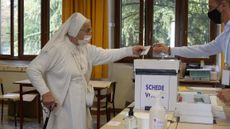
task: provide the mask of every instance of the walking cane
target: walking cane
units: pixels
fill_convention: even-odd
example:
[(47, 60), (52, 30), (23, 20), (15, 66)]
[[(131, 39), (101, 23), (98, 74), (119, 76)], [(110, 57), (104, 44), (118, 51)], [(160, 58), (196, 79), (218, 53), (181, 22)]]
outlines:
[(51, 112), (51, 109), (49, 109), (42, 104), (43, 109), (46, 115), (45, 124), (44, 122), (43, 129), (46, 129), (50, 116)]
[(50, 116), (51, 112), (51, 109), (46, 117), (44, 125), (43, 124), (43, 129), (46, 129)]

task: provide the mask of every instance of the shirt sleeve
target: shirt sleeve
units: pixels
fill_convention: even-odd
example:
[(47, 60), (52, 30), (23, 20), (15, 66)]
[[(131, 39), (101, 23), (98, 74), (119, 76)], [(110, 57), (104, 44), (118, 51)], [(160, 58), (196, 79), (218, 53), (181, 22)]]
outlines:
[(42, 96), (44, 94), (50, 91), (45, 81), (45, 73), (51, 69), (57, 61), (58, 57), (58, 53), (57, 53), (53, 50), (52, 50), (45, 52), (41, 52), (29, 65), (26, 72), (28, 77), (32, 84)]
[(187, 46), (181, 47), (177, 47), (171, 48), (171, 55), (174, 56), (179, 56), (183, 57), (194, 58), (203, 56), (207, 56), (214, 55), (222, 51), (221, 48), (221, 44), (220, 46), (221, 42), (220, 43), (218, 39), (217, 39), (209, 43), (202, 45), (197, 45), (186, 47)]
[(133, 56), (132, 47), (126, 47), (118, 49), (105, 49), (97, 47), (92, 45), (90, 48), (90, 53), (92, 60), (93, 65), (97, 65), (109, 63), (113, 62), (128, 56)]

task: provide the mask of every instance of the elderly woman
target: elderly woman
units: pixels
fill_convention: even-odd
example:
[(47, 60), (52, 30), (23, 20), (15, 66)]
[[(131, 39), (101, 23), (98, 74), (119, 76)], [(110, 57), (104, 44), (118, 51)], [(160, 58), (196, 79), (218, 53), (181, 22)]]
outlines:
[(27, 70), (28, 76), (33, 85), (38, 91), (41, 95), (44, 106), (52, 110), (49, 121), (46, 129), (92, 129), (92, 120), (89, 109), (88, 107), (92, 105), (94, 95), (93, 91), (93, 87), (89, 86), (88, 83), (90, 78), (93, 65), (103, 64), (115, 61), (123, 58), (127, 56), (139, 55), (144, 48), (141, 46), (128, 47), (119, 49), (103, 49), (89, 44), (91, 37), (91, 25), (89, 20), (79, 13), (75, 13), (66, 21), (58, 31), (52, 38), (44, 47), (41, 52), (30, 64)]

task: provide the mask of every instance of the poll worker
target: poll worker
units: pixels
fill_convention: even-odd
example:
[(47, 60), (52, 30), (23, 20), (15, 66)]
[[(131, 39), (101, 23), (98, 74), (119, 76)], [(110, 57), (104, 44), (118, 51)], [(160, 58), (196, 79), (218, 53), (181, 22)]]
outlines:
[[(208, 16), (214, 23), (219, 24), (224, 23), (224, 32), (223, 32), (212, 41), (209, 43), (202, 45), (197, 45), (186, 47), (177, 47), (171, 48), (162, 43), (156, 44), (154, 44), (152, 48), (154, 52), (159, 53), (163, 52), (173, 56), (178, 56), (190, 58), (198, 57), (203, 56), (208, 56), (217, 54), (222, 52), (224, 53), (225, 61), (224, 59), (225, 66), (225, 70), (229, 71), (230, 61), (230, 11), (230, 0), (208, 0), (209, 8)], [(230, 102), (230, 89), (225, 89), (220, 92), (219, 92), (218, 96), (222, 101), (227, 102), (225, 103)]]
[(117, 49), (103, 49), (90, 44), (91, 34), (91, 24), (89, 19), (79, 13), (74, 13), (60, 28), (42, 49), (40, 53), (30, 64), (27, 70), (27, 74), (29, 79), (37, 90), (41, 95), (42, 103), (44, 106), (52, 111), (48, 122), (47, 129), (92, 129), (92, 120), (89, 109), (93, 102), (94, 93), (93, 87), (88, 84), (91, 76), (92, 66), (113, 62), (128, 56), (138, 56), (144, 50), (143, 46), (136, 46)]

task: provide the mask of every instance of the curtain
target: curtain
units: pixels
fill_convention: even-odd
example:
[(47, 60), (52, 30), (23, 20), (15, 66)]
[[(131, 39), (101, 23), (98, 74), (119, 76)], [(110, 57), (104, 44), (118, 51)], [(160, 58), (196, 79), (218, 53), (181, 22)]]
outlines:
[[(89, 19), (91, 20), (92, 30), (92, 37), (91, 44), (98, 46), (96, 47), (108, 48), (108, 0), (63, 0), (62, 5), (62, 20), (63, 22), (68, 19), (71, 15), (72, 14), (76, 12), (80, 12), (81, 13)], [(94, 67), (92, 73), (92, 78), (107, 78), (108, 76), (108, 65), (100, 65)]]

